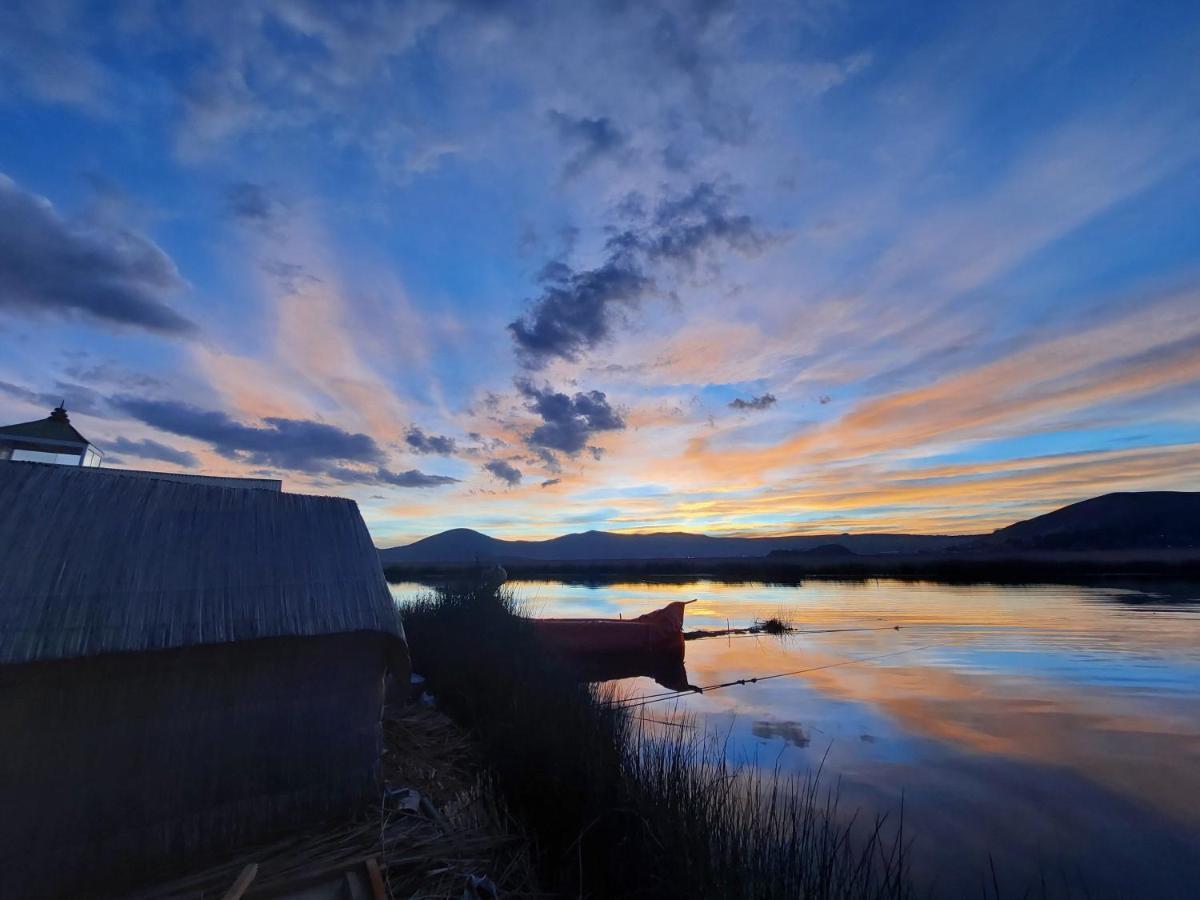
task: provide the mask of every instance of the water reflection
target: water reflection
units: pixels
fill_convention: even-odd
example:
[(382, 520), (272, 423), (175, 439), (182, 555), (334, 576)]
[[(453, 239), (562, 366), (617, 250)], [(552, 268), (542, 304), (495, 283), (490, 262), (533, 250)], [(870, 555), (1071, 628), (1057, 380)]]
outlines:
[(591, 654), (578, 653), (567, 656), (565, 662), (582, 682), (605, 683), (644, 678), (669, 691), (685, 692), (695, 690), (689, 679), (684, 663), (684, 653), (660, 652), (649, 653)]
[[(730, 754), (800, 771), (822, 764), (849, 803), (871, 813), (895, 809), (903, 796), (915, 859), (941, 896), (980, 892), (979, 874), (993, 856), (1006, 892), (1018, 893), (1048, 871), (1072, 873), (1071, 884), (1085, 884), (1093, 896), (1190, 896), (1200, 874), (1200, 585), (1192, 583), (993, 586), (871, 580), (856, 582), (812, 581), (793, 587), (705, 582), (589, 586), (531, 582), (512, 585), (534, 614), (566, 616), (635, 616), (675, 599), (692, 599), (686, 627), (736, 628), (777, 614), (791, 620), (805, 633), (785, 637), (735, 636), (688, 642), (687, 667), (691, 682), (704, 685), (804, 669), (794, 676), (684, 697), (650, 709), (657, 720), (689, 713), (726, 736)], [(650, 678), (629, 678), (621, 687), (633, 695), (662, 691)]]

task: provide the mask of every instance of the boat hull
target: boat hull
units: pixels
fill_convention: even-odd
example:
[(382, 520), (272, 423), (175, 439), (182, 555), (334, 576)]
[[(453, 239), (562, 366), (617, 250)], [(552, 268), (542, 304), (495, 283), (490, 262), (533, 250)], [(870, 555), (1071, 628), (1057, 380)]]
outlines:
[(531, 620), (542, 641), (553, 650), (571, 655), (590, 654), (632, 654), (662, 652), (682, 652), (684, 645), (682, 626), (686, 603), (676, 601), (661, 609), (633, 619), (537, 619)]

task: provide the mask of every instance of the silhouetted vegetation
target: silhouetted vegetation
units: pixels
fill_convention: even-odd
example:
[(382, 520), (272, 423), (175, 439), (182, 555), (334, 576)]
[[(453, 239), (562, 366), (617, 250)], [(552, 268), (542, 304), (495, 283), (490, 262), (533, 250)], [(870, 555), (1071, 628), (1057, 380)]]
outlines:
[(774, 635), (780, 635), (788, 633), (795, 630), (793, 624), (789, 621), (777, 615), (765, 619), (755, 620), (754, 629), (762, 633)]
[(473, 732), (509, 807), (536, 843), (543, 885), (553, 891), (591, 897), (908, 897), (901, 827), (870, 826), (839, 814), (837, 792), (820, 788), (816, 780), (730, 764), (722, 745), (689, 728), (653, 727), (598, 688), (577, 682), (555, 659), (542, 654), (530, 627), (512, 611), (512, 599), (481, 593), (439, 593), (402, 607), (416, 671), (424, 675), (441, 708)]

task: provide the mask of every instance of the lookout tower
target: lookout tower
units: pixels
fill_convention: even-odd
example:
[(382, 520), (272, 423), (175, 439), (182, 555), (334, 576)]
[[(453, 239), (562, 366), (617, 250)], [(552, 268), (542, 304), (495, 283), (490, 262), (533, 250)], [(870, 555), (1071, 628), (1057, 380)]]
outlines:
[(98, 450), (71, 425), (65, 406), (61, 403), (44, 419), (0, 427), (0, 460), (40, 462), (74, 466), (97, 467), (101, 465), (102, 453)]

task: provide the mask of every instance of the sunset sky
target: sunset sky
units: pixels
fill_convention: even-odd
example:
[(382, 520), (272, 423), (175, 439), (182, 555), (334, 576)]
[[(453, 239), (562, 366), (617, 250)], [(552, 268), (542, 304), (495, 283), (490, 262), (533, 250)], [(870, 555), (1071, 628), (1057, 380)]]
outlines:
[(354, 497), (380, 546), (463, 525), (512, 539), (584, 530), (688, 530), (720, 534), (873, 531), (979, 532), (1108, 490), (1200, 489), (1200, 3), (987, 3), (461, 2), (16, 2), (0, 4), (0, 425), (43, 417), (60, 399), (109, 465), (280, 477), (288, 490)]

